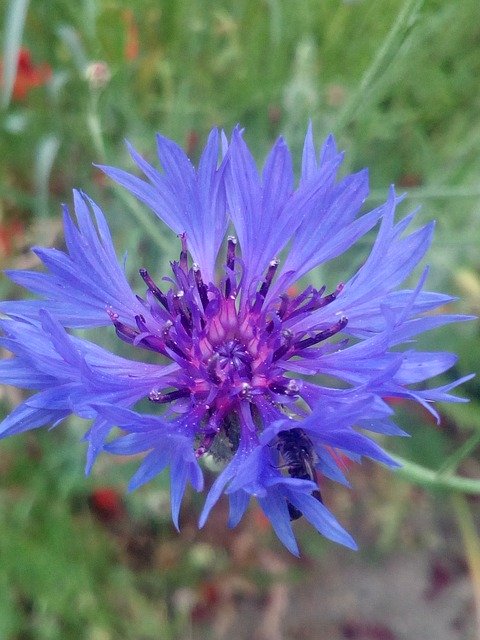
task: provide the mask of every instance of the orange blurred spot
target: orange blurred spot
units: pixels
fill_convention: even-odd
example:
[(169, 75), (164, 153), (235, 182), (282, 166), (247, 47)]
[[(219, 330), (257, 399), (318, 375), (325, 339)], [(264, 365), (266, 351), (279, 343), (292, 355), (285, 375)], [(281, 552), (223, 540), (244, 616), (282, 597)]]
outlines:
[(186, 139), (186, 153), (188, 157), (192, 156), (195, 152), (198, 146), (199, 140), (199, 135), (197, 131), (192, 128), (188, 133)]
[(138, 27), (132, 10), (126, 9), (123, 14), (124, 21), (126, 25), (126, 41), (124, 53), (126, 61), (132, 61), (137, 59), (139, 55), (139, 36)]

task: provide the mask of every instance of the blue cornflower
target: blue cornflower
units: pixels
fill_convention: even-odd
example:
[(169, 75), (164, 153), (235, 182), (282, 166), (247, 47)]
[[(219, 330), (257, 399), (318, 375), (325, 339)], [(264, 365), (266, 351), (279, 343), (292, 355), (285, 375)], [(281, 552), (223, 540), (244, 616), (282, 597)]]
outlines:
[[(407, 234), (413, 214), (396, 223), (393, 216), (399, 199), (392, 188), (384, 205), (359, 216), (359, 212), (369, 192), (367, 171), (336, 178), (343, 157), (330, 136), (317, 155), (310, 127), (305, 139), (299, 185), (295, 187), (291, 155), (282, 138), (275, 143), (260, 175), (238, 127), (229, 142), (213, 129), (196, 170), (178, 145), (159, 135), (157, 139), (161, 173), (130, 148), (130, 154), (147, 180), (118, 169), (103, 166), (103, 171), (151, 208), (179, 237), (180, 256), (162, 287), (144, 267), (139, 272), (145, 287), (141, 296), (134, 294), (118, 261), (103, 213), (84, 193), (74, 192), (76, 225), (65, 207), (64, 216), (66, 250), (34, 248), (48, 272), (14, 271), (8, 274), (13, 281), (42, 297), (35, 300), (4, 302), (0, 307), (4, 313), (2, 345), (16, 356), (0, 363), (0, 379), (6, 383), (35, 391), (0, 424), (0, 437), (47, 425), (55, 425), (72, 413), (94, 421), (84, 437), (88, 443), (87, 472), (101, 450), (117, 454), (147, 453), (130, 483), (131, 490), (150, 480), (166, 467), (170, 467), (172, 515), (176, 527), (187, 480), (199, 491), (203, 488), (202, 458), (211, 457), (222, 469), (208, 494), (200, 519), (201, 526), (223, 492), (229, 496), (229, 525), (237, 525), (254, 495), (281, 540), (294, 553), (299, 553), (290, 522), (303, 515), (323, 535), (354, 549), (355, 543), (323, 503), (315, 472), (348, 485), (339, 461), (344, 455), (358, 462), (364, 455), (393, 467), (395, 463), (364, 431), (403, 436), (384, 397), (410, 398), (422, 404), (437, 417), (432, 401), (461, 401), (449, 392), (465, 379), (429, 390), (421, 384), (451, 367), (457, 359), (451, 353), (418, 351), (412, 348), (416, 334), (466, 317), (429, 312), (452, 300), (448, 296), (423, 290), (426, 270), (414, 289), (398, 289), (423, 257), (432, 239), (433, 223)], [(342, 283), (329, 283), (329, 287), (296, 289), (299, 280), (313, 269), (343, 254), (378, 224), (380, 228), (366, 261)], [(118, 338), (132, 346), (132, 360), (119, 357), (85, 339), (70, 335), (66, 329), (114, 325)], [(138, 413), (136, 404), (147, 397), (152, 404), (152, 413)], [(154, 363), (141, 363), (141, 349), (153, 352)], [(112, 441), (108, 436), (113, 427), (120, 427), (124, 434)]]

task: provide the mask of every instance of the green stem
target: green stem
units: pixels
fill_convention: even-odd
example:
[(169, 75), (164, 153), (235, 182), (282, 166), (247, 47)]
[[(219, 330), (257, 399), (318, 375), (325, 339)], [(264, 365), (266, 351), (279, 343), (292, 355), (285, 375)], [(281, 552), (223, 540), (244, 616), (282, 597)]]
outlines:
[(448, 490), (459, 493), (471, 494), (475, 495), (480, 493), (480, 479), (474, 479), (451, 475), (443, 475), (438, 472), (409, 461), (402, 458), (396, 455), (391, 456), (402, 466), (396, 471), (396, 475), (412, 483), (427, 488)]
[(437, 471), (438, 474), (447, 476), (455, 471), (458, 465), (471, 454), (480, 443), (480, 430), (474, 432), (462, 446), (451, 455), (446, 460)]

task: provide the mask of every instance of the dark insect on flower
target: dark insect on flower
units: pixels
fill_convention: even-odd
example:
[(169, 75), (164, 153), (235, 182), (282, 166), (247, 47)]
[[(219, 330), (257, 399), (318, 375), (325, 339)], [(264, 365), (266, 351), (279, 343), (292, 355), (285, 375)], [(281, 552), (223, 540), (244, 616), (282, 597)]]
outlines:
[[(293, 478), (310, 481), (317, 484), (316, 472), (315, 471), (316, 457), (313, 444), (309, 437), (300, 429), (292, 429), (278, 432), (277, 449), (290, 476)], [(287, 500), (287, 505), (291, 521), (298, 519), (302, 516), (302, 512), (289, 502)], [(322, 503), (323, 501), (319, 489), (313, 489), (311, 495)]]
[[(321, 501), (312, 482), (316, 474), (347, 484), (340, 457), (359, 462), (365, 456), (394, 467), (396, 463), (366, 432), (401, 436), (385, 397), (416, 400), (438, 418), (432, 402), (461, 400), (450, 393), (462, 380), (429, 389), (424, 383), (455, 365), (454, 354), (416, 350), (412, 346), (419, 333), (467, 318), (431, 311), (441, 309), (451, 298), (425, 289), (426, 269), (413, 289), (402, 285), (425, 254), (432, 238), (433, 224), (408, 232), (414, 214), (395, 222), (396, 195), (392, 187), (386, 202), (368, 213), (360, 213), (368, 193), (367, 171), (336, 178), (343, 158), (330, 135), (318, 154), (310, 126), (304, 142), (300, 180), (296, 186), (290, 152), (282, 137), (276, 141), (260, 173), (238, 127), (229, 139), (212, 130), (196, 170), (181, 148), (161, 135), (157, 139), (160, 172), (129, 147), (132, 158), (147, 179), (108, 166), (103, 171), (134, 194), (180, 237), (180, 258), (171, 263), (172, 275), (161, 280), (143, 266), (139, 269), (141, 293), (134, 293), (117, 258), (107, 223), (100, 208), (83, 193), (74, 192), (76, 220), (64, 209), (66, 251), (34, 248), (48, 271), (10, 271), (9, 277), (41, 298), (1, 303), (2, 346), (16, 356), (0, 363), (0, 381), (33, 391), (0, 425), (0, 438), (62, 421), (72, 413), (92, 421), (86, 435), (88, 472), (102, 450), (120, 455), (146, 454), (129, 484), (131, 490), (151, 480), (166, 467), (170, 468), (172, 517), (176, 527), (187, 482), (200, 492), (203, 488), (202, 460), (213, 459), (221, 469), (207, 496), (200, 518), (201, 527), (223, 493), (229, 497), (229, 526), (237, 525), (254, 496), (283, 543), (296, 555), (298, 551), (290, 519), (301, 513), (324, 536), (355, 549), (355, 543)], [(378, 234), (358, 271), (349, 272), (351, 261), (343, 261), (342, 279), (317, 287), (298, 284), (309, 272), (347, 252), (377, 225)], [(87, 339), (71, 334), (68, 329), (110, 327), (129, 346), (131, 358), (119, 357)], [(111, 441), (108, 434), (117, 426), (123, 434)], [(280, 454), (289, 470), (286, 474), (277, 464)], [(140, 357), (148, 349), (148, 364)], [(151, 401), (146, 413), (144, 399)]]

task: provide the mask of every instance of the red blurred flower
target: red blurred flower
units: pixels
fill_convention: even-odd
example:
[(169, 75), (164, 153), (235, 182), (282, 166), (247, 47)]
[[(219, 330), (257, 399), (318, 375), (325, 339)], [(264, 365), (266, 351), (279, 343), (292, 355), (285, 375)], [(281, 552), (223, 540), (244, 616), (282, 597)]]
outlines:
[[(25, 100), (31, 88), (44, 85), (50, 78), (52, 74), (51, 68), (48, 64), (44, 63), (37, 65), (32, 62), (30, 51), (26, 48), (21, 48), (19, 53), (17, 65), (17, 73), (14, 84), (12, 94), (13, 99), (19, 101)], [(0, 62), (0, 75), (3, 75), (3, 70)]]
[(19, 220), (10, 220), (12, 221), (0, 222), (0, 259), (10, 256), (16, 247), (18, 248), (19, 242), (24, 234), (24, 224)]
[(122, 499), (120, 495), (115, 489), (108, 487), (101, 487), (94, 490), (91, 494), (89, 498), (90, 507), (97, 517), (104, 522), (111, 522), (120, 519), (124, 513), (124, 507)]
[(214, 608), (219, 605), (222, 595), (218, 584), (213, 581), (205, 581), (200, 586), (198, 596), (198, 600), (195, 605), (192, 612), (192, 620), (197, 623), (207, 620), (212, 616)]

